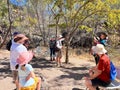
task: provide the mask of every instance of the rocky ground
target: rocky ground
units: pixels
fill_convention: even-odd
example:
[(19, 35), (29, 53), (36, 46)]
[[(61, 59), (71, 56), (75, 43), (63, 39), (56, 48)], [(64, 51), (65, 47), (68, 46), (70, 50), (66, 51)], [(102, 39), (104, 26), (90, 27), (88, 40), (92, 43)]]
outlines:
[[(64, 65), (64, 57), (62, 58), (63, 66), (64, 67), (55, 67), (55, 61), (53, 62), (49, 61), (49, 57), (42, 58), (42, 57), (33, 58), (33, 60), (31, 62), (32, 65), (35, 70), (36, 75), (42, 77), (42, 90), (83, 90), (85, 89), (84, 80), (83, 82), (82, 77), (88, 75), (88, 68), (95, 65), (94, 62), (93, 58), (88, 54), (84, 54), (79, 57), (74, 55), (70, 57), (70, 63), (66, 65), (65, 63)], [(9, 52), (6, 50), (0, 50), (0, 87), (1, 85), (0, 90), (13, 90), (15, 89), (15, 85), (12, 83), (12, 79), (11, 72), (9, 66)]]

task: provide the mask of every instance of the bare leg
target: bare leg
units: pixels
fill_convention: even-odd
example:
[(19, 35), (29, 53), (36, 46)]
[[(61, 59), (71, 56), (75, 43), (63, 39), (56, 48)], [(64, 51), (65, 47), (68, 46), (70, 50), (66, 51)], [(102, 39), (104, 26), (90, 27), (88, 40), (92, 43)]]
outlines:
[(88, 88), (90, 89), (88, 90), (96, 90), (96, 87), (92, 86), (92, 84), (91, 80), (86, 77), (85, 80), (85, 84), (87, 87)]
[(39, 90), (40, 90), (41, 84), (41, 78), (38, 78), (37, 86), (36, 89)]
[(58, 61), (60, 65), (61, 66), (62, 66), (61, 59), (63, 57), (59, 57), (59, 61)]
[(20, 85), (18, 80), (15, 81), (15, 82), (17, 89), (18, 90), (20, 90)]

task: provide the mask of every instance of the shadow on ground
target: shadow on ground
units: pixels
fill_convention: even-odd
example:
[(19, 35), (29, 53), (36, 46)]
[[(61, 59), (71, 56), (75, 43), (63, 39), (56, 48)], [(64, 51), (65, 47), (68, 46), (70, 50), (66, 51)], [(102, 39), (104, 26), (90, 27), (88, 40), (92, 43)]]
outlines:
[(88, 71), (87, 73), (88, 69), (89, 68), (83, 67), (72, 67), (72, 66), (68, 68), (61, 69), (61, 71), (67, 73), (67, 75), (62, 75), (61, 74), (60, 79), (67, 78), (73, 78), (75, 80), (81, 80), (83, 77), (88, 76)]
[(13, 76), (11, 74), (10, 65), (8, 61), (10, 60), (6, 59), (0, 59), (0, 66), (1, 64), (0, 69), (0, 77), (4, 78), (9, 77)]
[(35, 68), (52, 68), (55, 64), (55, 62), (50, 61), (44, 58), (33, 58), (32, 62), (31, 60), (31, 65)]

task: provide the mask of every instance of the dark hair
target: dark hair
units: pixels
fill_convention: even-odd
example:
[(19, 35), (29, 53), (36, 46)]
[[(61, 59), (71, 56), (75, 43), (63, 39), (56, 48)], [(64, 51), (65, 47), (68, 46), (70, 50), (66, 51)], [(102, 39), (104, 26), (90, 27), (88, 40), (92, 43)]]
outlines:
[(22, 39), (22, 37), (16, 37), (14, 40), (14, 42), (16, 42)]
[(19, 64), (18, 63), (15, 67), (15, 69), (18, 69), (19, 68)]

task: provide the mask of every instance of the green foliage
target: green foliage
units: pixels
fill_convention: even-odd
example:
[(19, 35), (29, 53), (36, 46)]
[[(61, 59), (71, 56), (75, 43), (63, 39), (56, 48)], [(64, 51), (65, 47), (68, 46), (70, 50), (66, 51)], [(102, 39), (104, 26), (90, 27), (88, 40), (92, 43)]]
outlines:
[(79, 25), (79, 30), (86, 30), (87, 32), (91, 32), (93, 29), (87, 26), (83, 25), (81, 25), (80, 27)]

